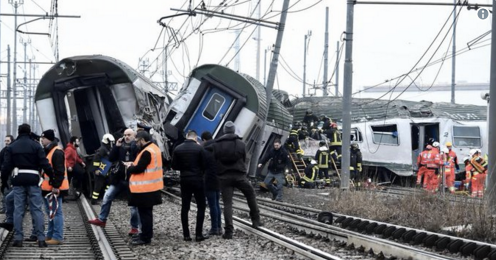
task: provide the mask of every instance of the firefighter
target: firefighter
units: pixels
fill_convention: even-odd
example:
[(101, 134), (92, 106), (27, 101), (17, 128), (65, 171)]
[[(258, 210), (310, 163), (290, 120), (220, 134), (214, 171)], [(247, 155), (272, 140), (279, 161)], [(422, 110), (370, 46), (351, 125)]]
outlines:
[(319, 120), (317, 116), (314, 115), (311, 109), (307, 109), (305, 116), (303, 120), (303, 123), (310, 129), (316, 128), (317, 125)]
[(452, 148), (452, 143), (450, 142), (446, 142), (445, 145), (448, 150), (449, 155), (452, 159), (454, 163), (455, 168), (457, 173), (460, 169), (458, 163), (458, 161), (456, 153)]
[(335, 151), (338, 158), (338, 162), (341, 159), (342, 151), (341, 152), (342, 146), (342, 140), (340, 131), (339, 131), (336, 123), (331, 123), (331, 128), (326, 131), (326, 135), (330, 142), (329, 149), (330, 152)]
[(433, 147), (427, 152), (427, 153), (424, 158), (425, 158), (425, 164), (427, 168), (427, 170), (425, 173), (426, 190), (429, 192), (433, 193), (437, 192), (438, 186), (438, 180), (439, 168), (441, 164), (440, 156), (439, 154), (439, 150)]
[(466, 190), (470, 192), (472, 188), (471, 184), (473, 167), (472, 166), (470, 163), (470, 157), (465, 157), (464, 159), (465, 171), (465, 175), (464, 186)]
[(487, 162), (480, 155), (479, 151), (476, 149), (472, 149), (469, 151), (470, 157), (471, 155), (470, 163), (473, 168), (472, 173), (472, 197), (483, 197), (484, 182), (485, 182), (487, 167)]
[[(426, 164), (427, 155), (432, 148), (432, 146), (431, 145), (427, 145), (424, 151), (422, 151), (419, 155), (417, 159), (417, 164), (418, 168), (417, 175), (417, 183), (416, 181), (417, 186), (423, 187), (425, 190), (427, 181), (426, 173), (427, 169)], [(422, 183), (422, 179), (423, 177), (423, 181)]]
[(315, 188), (315, 179), (317, 174), (319, 170), (317, 163), (317, 161), (313, 160), (311, 160), (310, 164), (307, 165), (305, 169), (305, 174), (300, 180), (300, 187), (305, 188)]
[(355, 181), (359, 181), (362, 171), (362, 155), (360, 150), (358, 144), (354, 142), (354, 143), (351, 144), (350, 151), (350, 176), (351, 180)]
[(455, 181), (455, 165), (454, 158), (451, 157), (450, 152), (448, 148), (443, 148), (443, 158), (444, 164), (445, 180), (445, 184), (448, 188), (451, 194), (455, 192), (455, 185), (454, 187)]
[(330, 118), (324, 114), (323, 113), (320, 117), (320, 121), (322, 122), (322, 129), (325, 130), (323, 131), (328, 130), (332, 128), (332, 123), (333, 123), (331, 118)]
[(286, 144), (290, 153), (296, 153), (299, 159), (301, 160), (302, 155), (303, 157), (304, 152), (301, 148), (299, 144), (298, 138), (299, 132), (299, 127), (295, 126), (293, 126), (290, 132), (290, 134), (286, 141)]
[(329, 172), (328, 173), (329, 168), (330, 154), (325, 141), (320, 141), (319, 144), (319, 148), (314, 158), (318, 163), (319, 170), (318, 177), (319, 178), (323, 178), (324, 175), (326, 185), (330, 185), (330, 181)]
[(104, 186), (108, 188), (106, 176), (111, 166), (111, 162), (108, 160), (110, 152), (115, 142), (113, 135), (107, 133), (107, 134), (103, 135), (100, 148), (98, 149), (93, 158), (93, 162), (92, 167), (93, 165), (91, 172), (93, 172), (95, 177), (95, 187), (92, 192), (91, 205), (97, 205), (100, 193)]

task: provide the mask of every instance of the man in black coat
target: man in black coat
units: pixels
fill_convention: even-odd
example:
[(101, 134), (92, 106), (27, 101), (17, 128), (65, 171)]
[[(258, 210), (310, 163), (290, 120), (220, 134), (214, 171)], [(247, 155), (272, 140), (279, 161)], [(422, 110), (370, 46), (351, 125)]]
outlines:
[[(2, 184), (0, 189), (3, 195), (2, 200), (2, 209), (0, 209), (0, 213), (5, 213), (5, 197), (10, 193), (11, 189), (8, 184), (8, 180), (10, 176), (10, 173), (1, 173), (1, 176)], [(6, 148), (14, 141), (14, 137), (11, 135), (6, 135), (4, 140), (5, 146), (0, 152), (0, 169), (3, 164)]]
[(180, 171), (180, 180), (182, 204), (181, 207), (181, 220), (183, 231), (183, 236), (185, 241), (191, 241), (191, 240), (188, 222), (188, 215), (192, 198), (194, 195), (197, 205), (197, 212), (195, 236), (196, 241), (202, 241), (207, 238), (202, 234), (206, 205), (206, 201), (203, 177), (204, 170), (206, 166), (205, 152), (202, 146), (197, 143), (197, 133), (194, 131), (189, 131), (186, 136), (186, 140), (180, 145), (176, 147), (173, 153), (172, 168)]
[(207, 149), (212, 150), (216, 161), (217, 171), (220, 183), (224, 205), (225, 232), (223, 236), (224, 239), (232, 239), (234, 229), (233, 225), (232, 210), (232, 201), (234, 188), (238, 189), (243, 193), (247, 200), (250, 211), (250, 215), (252, 222), (252, 226), (256, 228), (263, 225), (261, 221), (255, 193), (253, 188), (246, 176), (247, 172), (246, 163), (246, 151), (245, 144), (239, 139), (241, 139), (235, 132), (235, 124), (231, 121), (227, 121), (224, 126), (224, 135), (214, 141), (216, 142)]
[[(220, 186), (219, 181), (217, 176), (215, 159), (213, 155), (210, 151), (205, 151), (206, 159), (207, 163), (205, 171), (205, 188), (208, 205), (210, 210), (211, 224), (211, 228), (208, 235), (222, 235), (221, 219), (220, 202)], [(203, 147), (206, 148), (213, 144), (214, 140), (212, 138), (212, 134), (208, 131), (206, 131), (201, 134), (201, 138), (203, 142)]]
[[(273, 148), (262, 158), (258, 166), (259, 168), (261, 167), (270, 160), (268, 168), (268, 172), (266, 176), (264, 181), (265, 185), (272, 193), (272, 200), (282, 201), (283, 185), (285, 181), (285, 174), (284, 174), (286, 167), (290, 165), (289, 155), (286, 150), (282, 147), (280, 139), (276, 139), (273, 144)], [(272, 183), (275, 178), (277, 182), (276, 187)]]
[(31, 129), (28, 124), (21, 124), (18, 129), (18, 138), (7, 148), (2, 168), (2, 172), (7, 173), (11, 172), (14, 198), (14, 207), (13, 224), (15, 232), (13, 246), (16, 247), (22, 247), (23, 233), (23, 220), (27, 196), (29, 196), (30, 211), (34, 222), (34, 232), (38, 239), (38, 243), (40, 247), (46, 247), (44, 228), (44, 219), (42, 210), (43, 200), (41, 190), (39, 183), (43, 180), (38, 172), (43, 169), (46, 174), (50, 176), (53, 174), (53, 170), (48, 161), (41, 145), (30, 138)]

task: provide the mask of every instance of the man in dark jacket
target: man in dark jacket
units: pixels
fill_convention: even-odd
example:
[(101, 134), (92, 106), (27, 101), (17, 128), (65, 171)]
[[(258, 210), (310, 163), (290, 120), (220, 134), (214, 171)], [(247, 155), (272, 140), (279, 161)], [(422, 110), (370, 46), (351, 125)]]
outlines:
[(188, 222), (188, 213), (190, 209), (191, 200), (194, 195), (197, 204), (196, 235), (196, 241), (202, 241), (207, 238), (202, 234), (206, 203), (203, 175), (206, 164), (205, 152), (202, 146), (197, 143), (197, 133), (194, 131), (189, 131), (186, 136), (186, 140), (180, 145), (176, 147), (173, 153), (172, 168), (180, 171), (180, 180), (182, 204), (181, 207), (181, 219), (183, 231), (183, 236), (185, 241), (191, 241)]
[[(272, 200), (282, 201), (283, 185), (285, 181), (285, 176), (284, 174), (286, 167), (290, 164), (289, 155), (286, 150), (282, 147), (280, 139), (276, 139), (273, 144), (273, 148), (262, 158), (258, 166), (259, 168), (261, 167), (270, 160), (268, 168), (268, 173), (265, 178), (264, 182), (266, 187), (272, 192)], [(276, 187), (272, 183), (275, 178), (277, 182)]]
[(111, 161), (109, 161), (109, 155), (115, 141), (113, 135), (107, 133), (102, 137), (101, 146), (96, 152), (93, 158), (92, 169), (89, 171), (94, 173), (95, 180), (94, 181), (94, 188), (92, 194), (91, 205), (97, 205), (100, 194), (104, 187), (108, 188), (109, 186), (107, 184), (108, 180), (107, 176), (108, 174), (108, 170), (111, 166)]
[(313, 114), (312, 110), (311, 109), (307, 109), (306, 113), (304, 117), (303, 122), (307, 127), (307, 128), (312, 129), (316, 128), (317, 125), (319, 120), (317, 116)]
[(252, 226), (256, 228), (263, 225), (260, 220), (260, 216), (254, 189), (246, 177), (247, 172), (246, 163), (246, 152), (245, 144), (239, 139), (241, 139), (235, 132), (235, 124), (231, 121), (227, 121), (224, 126), (224, 135), (217, 139), (208, 149), (212, 151), (217, 162), (216, 166), (221, 188), (224, 205), (225, 232), (223, 236), (224, 239), (231, 239), (234, 231), (232, 213), (232, 201), (234, 188), (238, 189), (243, 193), (247, 200), (250, 211), (250, 215), (252, 222)]
[(6, 150), (4, 162), (2, 166), (2, 172), (6, 173), (11, 172), (14, 198), (14, 212), (13, 223), (15, 232), (13, 246), (16, 247), (22, 247), (23, 233), (23, 220), (26, 202), (26, 196), (29, 196), (29, 200), (31, 216), (34, 220), (34, 232), (38, 238), (38, 243), (40, 247), (46, 247), (44, 228), (44, 221), (42, 209), (43, 200), (39, 184), (42, 179), (39, 172), (42, 168), (46, 174), (53, 175), (53, 170), (48, 161), (40, 144), (30, 139), (31, 127), (27, 124), (21, 124), (18, 129), (18, 138)]
[(350, 149), (350, 179), (355, 181), (359, 181), (361, 177), (362, 169), (362, 156), (361, 152), (357, 143), (352, 143)]
[[(114, 162), (120, 166), (113, 168), (113, 172), (109, 173), (110, 182), (110, 186), (105, 193), (99, 217), (88, 221), (91, 224), (103, 227), (106, 227), (106, 222), (110, 212), (112, 202), (120, 193), (129, 191), (129, 184), (126, 177), (125, 168), (122, 162), (130, 162), (134, 161), (138, 153), (138, 149), (135, 142), (135, 132), (131, 129), (126, 129), (124, 132), (124, 137), (118, 139), (115, 145), (110, 152), (109, 157), (109, 161)], [(131, 236), (139, 233), (139, 215), (136, 207), (130, 207), (131, 211), (131, 221), (130, 219), (131, 229), (128, 233)]]
[(139, 131), (136, 136), (136, 144), (140, 151), (133, 163), (125, 162), (124, 164), (127, 168), (127, 174), (130, 175), (129, 180), (130, 195), (128, 205), (137, 207), (142, 227), (142, 232), (133, 240), (132, 245), (143, 245), (150, 244), (153, 236), (153, 206), (163, 203), (160, 190), (163, 189), (163, 173), (162, 154), (160, 148), (152, 142), (150, 134), (145, 131)]
[[(206, 150), (205, 156), (207, 163), (205, 171), (205, 188), (208, 205), (210, 210), (211, 224), (211, 228), (208, 235), (222, 235), (221, 219), (220, 202), (220, 186), (219, 181), (217, 176), (215, 159), (212, 152)], [(203, 147), (206, 148), (212, 145), (214, 142), (212, 135), (209, 131), (206, 131), (201, 134), (201, 138), (203, 142)]]
[[(11, 189), (8, 184), (8, 180), (11, 174), (7, 173), (1, 173), (1, 178), (2, 184), (0, 189), (3, 195), (2, 200), (2, 209), (0, 209), (0, 213), (5, 213), (5, 197), (10, 193)], [(6, 149), (14, 140), (14, 137), (11, 135), (6, 135), (4, 140), (5, 146), (0, 152), (0, 170), (3, 163)]]

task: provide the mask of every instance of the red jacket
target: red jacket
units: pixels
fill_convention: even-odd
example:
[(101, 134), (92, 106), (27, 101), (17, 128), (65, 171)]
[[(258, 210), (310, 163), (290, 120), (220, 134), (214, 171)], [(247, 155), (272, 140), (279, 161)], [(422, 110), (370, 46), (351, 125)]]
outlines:
[(84, 162), (82, 160), (77, 153), (76, 148), (70, 143), (68, 143), (66, 148), (64, 152), (65, 152), (65, 155), (66, 167), (70, 167), (72, 168), (74, 167), (76, 163), (79, 163), (80, 164)]

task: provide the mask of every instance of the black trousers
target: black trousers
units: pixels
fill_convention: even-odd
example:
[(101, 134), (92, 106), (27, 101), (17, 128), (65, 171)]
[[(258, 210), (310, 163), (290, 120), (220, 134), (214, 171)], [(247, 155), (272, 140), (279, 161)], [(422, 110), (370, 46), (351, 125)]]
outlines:
[(188, 220), (188, 215), (192, 198), (194, 195), (197, 206), (196, 231), (196, 236), (202, 236), (203, 225), (205, 214), (206, 204), (206, 200), (204, 184), (202, 179), (194, 178), (183, 178), (180, 180), (182, 201), (181, 210), (181, 220), (183, 231), (183, 237), (190, 237), (190, 234)]
[(103, 192), (105, 187), (108, 186), (108, 178), (101, 175), (95, 175), (94, 183), (94, 187), (92, 197), (92, 199), (98, 199), (103, 189)]
[(151, 207), (137, 207), (141, 223), (141, 230), (140, 239), (146, 242), (150, 242), (153, 237), (153, 206)]
[(319, 168), (319, 178), (323, 178), (323, 175), (327, 180), (329, 177), (328, 168)]
[(227, 234), (232, 234), (234, 230), (233, 224), (232, 209), (232, 203), (233, 193), (235, 188), (239, 189), (244, 195), (247, 200), (248, 205), (250, 210), (250, 216), (252, 221), (260, 221), (260, 216), (258, 206), (257, 204), (255, 191), (245, 175), (241, 175), (238, 173), (230, 173), (228, 172), (223, 175), (219, 177), (220, 184), (224, 206), (225, 232)]

